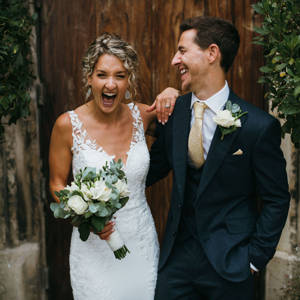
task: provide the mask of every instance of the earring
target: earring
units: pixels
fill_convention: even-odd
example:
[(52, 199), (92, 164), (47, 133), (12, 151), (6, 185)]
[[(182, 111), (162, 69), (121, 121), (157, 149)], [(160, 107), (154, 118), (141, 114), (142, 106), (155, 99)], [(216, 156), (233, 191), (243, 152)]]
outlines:
[(126, 89), (125, 95), (125, 99), (128, 100), (131, 98), (131, 94), (128, 89), (127, 91)]
[(92, 91), (91, 90), (91, 86), (89, 86), (87, 91), (86, 94), (86, 100), (89, 99), (90, 96)]

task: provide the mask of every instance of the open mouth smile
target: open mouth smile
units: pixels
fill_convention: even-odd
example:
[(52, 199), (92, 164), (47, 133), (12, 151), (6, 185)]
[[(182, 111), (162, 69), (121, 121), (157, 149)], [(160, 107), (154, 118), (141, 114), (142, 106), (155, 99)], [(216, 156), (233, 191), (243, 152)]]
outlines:
[(115, 99), (117, 94), (115, 93), (102, 93), (102, 97), (103, 105), (107, 107), (109, 107), (113, 106), (114, 102)]

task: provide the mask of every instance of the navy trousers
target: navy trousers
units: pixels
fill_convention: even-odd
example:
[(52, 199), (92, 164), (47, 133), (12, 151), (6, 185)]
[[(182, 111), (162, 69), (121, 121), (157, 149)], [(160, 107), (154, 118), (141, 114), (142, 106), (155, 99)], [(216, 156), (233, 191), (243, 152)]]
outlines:
[(250, 274), (248, 279), (242, 282), (231, 282), (224, 279), (218, 275), (210, 264), (199, 242), (195, 240), (191, 235), (186, 239), (178, 239), (175, 244), (171, 254), (165, 266), (159, 271), (157, 281), (155, 300), (254, 300), (254, 277)]

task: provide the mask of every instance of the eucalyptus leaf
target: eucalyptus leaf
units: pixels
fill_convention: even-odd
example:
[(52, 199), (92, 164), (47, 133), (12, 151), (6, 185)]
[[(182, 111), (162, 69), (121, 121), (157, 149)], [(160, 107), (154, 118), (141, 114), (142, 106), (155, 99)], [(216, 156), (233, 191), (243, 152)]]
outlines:
[(118, 192), (114, 191), (111, 193), (111, 199), (114, 201), (118, 201), (119, 200), (119, 196), (120, 194)]
[(99, 208), (97, 215), (101, 217), (105, 217), (109, 215), (110, 213), (110, 212), (107, 207), (103, 206), (104, 207)]
[(51, 202), (53, 203), (50, 203), (50, 208), (52, 211), (53, 213), (57, 208), (58, 206), (59, 208), (59, 203), (55, 202)]
[(82, 177), (82, 181), (93, 181), (96, 177), (96, 168), (88, 167), (86, 167), (83, 172)]
[(230, 111), (232, 110), (232, 104), (230, 100), (229, 99), (226, 103), (226, 109)]
[(89, 211), (92, 213), (96, 213), (97, 212), (99, 208), (99, 204), (95, 204), (93, 203), (89, 205)]
[(235, 103), (233, 104), (232, 105), (232, 110), (231, 108), (232, 113), (237, 113), (241, 110), (239, 105)]
[(54, 213), (54, 217), (57, 218), (64, 218), (67, 213), (65, 210), (58, 205), (59, 206), (55, 206), (53, 213)]

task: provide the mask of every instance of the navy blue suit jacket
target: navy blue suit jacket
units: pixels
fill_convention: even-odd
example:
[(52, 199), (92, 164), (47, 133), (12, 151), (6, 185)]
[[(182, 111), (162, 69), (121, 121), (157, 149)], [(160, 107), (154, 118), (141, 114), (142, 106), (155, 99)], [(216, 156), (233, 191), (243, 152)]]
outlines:
[[(230, 90), (229, 100), (233, 103), (237, 103), (246, 114), (241, 119), (242, 126), (232, 133), (227, 135), (221, 141), (221, 135), (218, 126), (215, 132), (204, 167), (197, 193), (195, 208), (197, 234), (203, 248), (210, 262), (217, 272), (225, 279), (238, 282), (244, 280), (249, 276), (250, 268), (250, 262), (259, 269), (263, 269), (274, 254), (288, 213), (290, 197), (288, 190), (286, 171), (286, 164), (280, 147), (281, 139), (280, 123), (274, 117), (238, 97)], [(185, 195), (187, 160), (187, 149), (191, 112), (190, 108), (191, 98), (191, 93), (178, 98), (172, 115), (166, 125), (158, 125), (157, 131), (158, 135), (150, 151), (150, 167), (147, 179), (148, 186), (166, 176), (172, 168), (174, 173), (171, 203), (165, 234), (161, 249), (159, 269), (163, 267), (166, 262), (174, 243), (178, 229)], [(257, 196), (261, 200), (262, 208), (258, 211), (257, 204)], [(243, 155), (233, 155), (239, 148), (243, 151)]]

